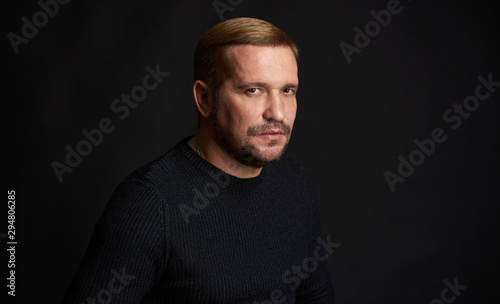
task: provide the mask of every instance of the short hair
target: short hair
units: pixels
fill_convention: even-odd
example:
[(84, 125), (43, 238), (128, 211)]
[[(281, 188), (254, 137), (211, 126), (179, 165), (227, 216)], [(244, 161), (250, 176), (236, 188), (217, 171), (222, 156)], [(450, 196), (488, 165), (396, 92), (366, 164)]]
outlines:
[(269, 46), (286, 46), (290, 47), (297, 61), (298, 59), (298, 48), (292, 39), (283, 31), (269, 22), (254, 18), (233, 18), (217, 24), (208, 30), (200, 40), (194, 52), (194, 81), (201, 80), (205, 82), (212, 90), (215, 96), (223, 82), (231, 76), (231, 61), (228, 55), (233, 46), (242, 45)]

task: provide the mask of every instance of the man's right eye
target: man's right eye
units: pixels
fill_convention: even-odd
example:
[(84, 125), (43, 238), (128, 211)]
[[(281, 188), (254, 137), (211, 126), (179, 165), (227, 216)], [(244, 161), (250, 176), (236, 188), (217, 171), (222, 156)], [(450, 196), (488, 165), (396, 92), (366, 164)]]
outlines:
[(260, 89), (256, 88), (249, 88), (251, 89), (247, 89), (247, 92), (251, 94), (255, 94), (259, 93)]

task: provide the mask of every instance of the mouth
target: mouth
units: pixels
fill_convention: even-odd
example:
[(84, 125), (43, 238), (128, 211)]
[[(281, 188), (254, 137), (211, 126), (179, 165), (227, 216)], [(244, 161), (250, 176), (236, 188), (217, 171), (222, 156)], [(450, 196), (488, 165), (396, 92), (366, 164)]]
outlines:
[(280, 130), (269, 130), (256, 135), (260, 138), (268, 140), (279, 140), (284, 136), (284, 132)]

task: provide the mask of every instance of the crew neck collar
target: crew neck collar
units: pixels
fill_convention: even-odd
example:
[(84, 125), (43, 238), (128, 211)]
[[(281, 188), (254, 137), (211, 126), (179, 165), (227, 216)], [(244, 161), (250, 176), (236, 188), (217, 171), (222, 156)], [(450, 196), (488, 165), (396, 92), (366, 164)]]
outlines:
[(195, 136), (193, 135), (186, 137), (178, 143), (179, 147), (183, 153), (192, 164), (200, 170), (204, 172), (210, 172), (218, 174), (221, 172), (229, 176), (232, 183), (240, 184), (259, 183), (265, 179), (268, 174), (269, 166), (273, 165), (272, 163), (267, 166), (263, 167), (259, 175), (254, 177), (246, 178), (241, 178), (230, 174), (220, 169), (199, 155), (188, 143), (189, 140)]

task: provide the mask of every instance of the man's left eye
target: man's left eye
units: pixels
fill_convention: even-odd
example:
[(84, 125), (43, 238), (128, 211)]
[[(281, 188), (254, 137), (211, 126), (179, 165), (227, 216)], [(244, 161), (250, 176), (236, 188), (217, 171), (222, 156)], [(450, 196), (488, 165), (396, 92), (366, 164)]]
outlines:
[(251, 88), (246, 91), (252, 94), (258, 93), (260, 90), (257, 88)]

